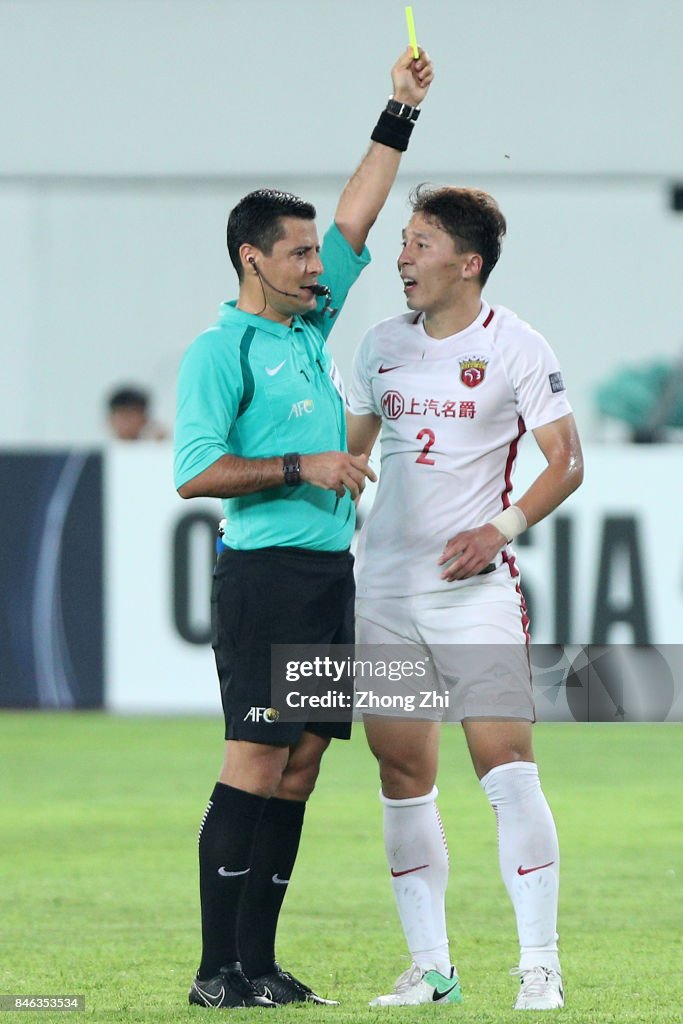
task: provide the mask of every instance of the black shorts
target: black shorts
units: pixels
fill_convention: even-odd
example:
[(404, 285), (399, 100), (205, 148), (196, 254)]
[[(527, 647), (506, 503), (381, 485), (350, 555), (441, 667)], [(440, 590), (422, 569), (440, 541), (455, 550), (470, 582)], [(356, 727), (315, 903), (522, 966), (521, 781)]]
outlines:
[(305, 730), (327, 737), (349, 739), (351, 732), (351, 722), (284, 723), (269, 720), (265, 713), (271, 706), (271, 644), (352, 644), (354, 640), (354, 597), (353, 557), (348, 551), (332, 552), (286, 547), (271, 547), (252, 550), (225, 549), (216, 563), (212, 591), (212, 641), (220, 684), (225, 721), (225, 738), (246, 740), (272, 745), (294, 745)]

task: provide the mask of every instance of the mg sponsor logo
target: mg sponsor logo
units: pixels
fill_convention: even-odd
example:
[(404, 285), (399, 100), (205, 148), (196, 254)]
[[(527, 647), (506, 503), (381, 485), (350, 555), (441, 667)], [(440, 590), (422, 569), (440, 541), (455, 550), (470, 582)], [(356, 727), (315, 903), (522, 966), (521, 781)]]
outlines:
[(405, 407), (404, 399), (400, 392), (393, 390), (389, 390), (384, 393), (381, 400), (381, 406), (383, 414), (390, 420), (398, 419), (403, 414)]

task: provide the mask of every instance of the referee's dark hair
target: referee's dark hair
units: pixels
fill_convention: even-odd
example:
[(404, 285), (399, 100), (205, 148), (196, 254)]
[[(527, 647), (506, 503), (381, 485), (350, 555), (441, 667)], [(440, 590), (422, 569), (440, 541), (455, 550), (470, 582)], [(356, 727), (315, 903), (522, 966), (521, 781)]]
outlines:
[(313, 205), (293, 194), (273, 189), (263, 188), (252, 192), (243, 197), (231, 211), (227, 225), (227, 245), (230, 258), (241, 283), (243, 276), (243, 270), (239, 254), (240, 245), (248, 243), (259, 249), (266, 255), (270, 255), (274, 244), (285, 235), (280, 219), (284, 217), (295, 217), (306, 220), (316, 220), (316, 210)]
[(500, 256), (502, 238), (506, 232), (506, 221), (495, 199), (489, 194), (481, 190), (451, 186), (433, 187), (424, 183), (419, 185), (410, 193), (409, 200), (413, 212), (435, 220), (441, 229), (451, 237), (458, 252), (474, 251), (482, 257), (480, 280), (483, 288)]

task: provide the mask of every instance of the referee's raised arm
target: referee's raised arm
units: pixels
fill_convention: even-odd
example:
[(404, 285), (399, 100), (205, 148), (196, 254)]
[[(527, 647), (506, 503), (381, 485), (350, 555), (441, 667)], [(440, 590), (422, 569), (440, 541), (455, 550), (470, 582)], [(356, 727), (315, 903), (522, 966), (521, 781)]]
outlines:
[(227, 250), (238, 279), (238, 297), (220, 304), (218, 319), (189, 345), (178, 374), (174, 482), (181, 497), (221, 497), (223, 516), (212, 590), (212, 639), (225, 724), (224, 760), (201, 823), (199, 843), (201, 958), (187, 998), (192, 1005), (223, 1009), (297, 1003), (332, 1005), (275, 961), (276, 932), (283, 900), (297, 858), (306, 802), (315, 785), (322, 757), (331, 741), (349, 739), (352, 720), (316, 716), (309, 708), (292, 719), (286, 696), (272, 690), (272, 645), (354, 644), (354, 560), (349, 551), (355, 525), (354, 502), (367, 479), (376, 479), (365, 455), (346, 452), (344, 395), (325, 342), (349, 291), (371, 259), (364, 242), (387, 197), (433, 74), (430, 60), (422, 50), (415, 61), (408, 49), (392, 68), (393, 95), (373, 131), (371, 147), (341, 195), (333, 223), (320, 243), (313, 204), (273, 186), (249, 192), (230, 210), (226, 230)]
[[(239, 498), (303, 483), (355, 499), (373, 474), (364, 457), (349, 455), (334, 422), (322, 424), (323, 406), (312, 394), (299, 395), (301, 382), (314, 383), (323, 363), (317, 358), (310, 367), (299, 362), (297, 335), (311, 331), (310, 351), (320, 354), (336, 311), (317, 310), (319, 296), (326, 293), (341, 308), (347, 293), (370, 258), (364, 243), (388, 196), (434, 74), (430, 57), (421, 48), (417, 60), (408, 46), (391, 68), (393, 91), (372, 132), (370, 147), (342, 192), (335, 213), (335, 226), (327, 249), (319, 243), (313, 206), (300, 198), (276, 189), (260, 189), (244, 197), (229, 214), (226, 244), (240, 284), (238, 300), (221, 306), (219, 322), (201, 337), (180, 368), (176, 422), (176, 488), (181, 497)], [(273, 446), (273, 438), (289, 437), (295, 466), (290, 474), (285, 467), (285, 451)], [(303, 415), (308, 431), (300, 438), (295, 425)], [(267, 400), (277, 383), (279, 401)], [(314, 422), (324, 428), (315, 434)]]
[(415, 60), (410, 45), (401, 55), (391, 69), (393, 92), (373, 131), (371, 146), (341, 194), (335, 214), (334, 222), (358, 255), (362, 251), (369, 232), (386, 200), (396, 176), (402, 154), (407, 148), (412, 131), (420, 113), (419, 107), (426, 96), (434, 76), (432, 61), (422, 48)]

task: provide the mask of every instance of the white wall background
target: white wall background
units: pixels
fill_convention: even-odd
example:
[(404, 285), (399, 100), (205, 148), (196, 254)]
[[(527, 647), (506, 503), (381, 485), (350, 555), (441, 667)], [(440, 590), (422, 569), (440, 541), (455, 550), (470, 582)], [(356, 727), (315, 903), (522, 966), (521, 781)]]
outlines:
[[(535, 526), (527, 537), (531, 546), (516, 545), (524, 590), (535, 595), (531, 631), (534, 644), (558, 643), (555, 625), (558, 605), (555, 574), (558, 568), (553, 535), (559, 514), (571, 522), (573, 542), (562, 556), (562, 572), (568, 576), (567, 618), (571, 625), (564, 640), (579, 647), (596, 641), (595, 623), (598, 615), (605, 522), (607, 517), (632, 517), (636, 526), (637, 552), (631, 561), (623, 547), (610, 547), (605, 601), (618, 617), (638, 602), (635, 576), (643, 582), (642, 616), (649, 626), (648, 643), (668, 648), (662, 652), (675, 669), (678, 697), (671, 721), (683, 721), (683, 578), (683, 535), (680, 529), (680, 479), (678, 450), (672, 446), (586, 445), (586, 481), (556, 515)], [(173, 620), (173, 591), (181, 584), (173, 562), (173, 539), (179, 520), (202, 509), (219, 520), (220, 503), (208, 500), (183, 502), (168, 485), (170, 452), (166, 445), (116, 445), (107, 450), (105, 461), (105, 655), (106, 707), (117, 712), (212, 712), (221, 708), (213, 658), (209, 644), (190, 644), (180, 634)], [(204, 528), (200, 528), (189, 562), (192, 567), (190, 609), (194, 627), (208, 627), (211, 562), (206, 556)], [(545, 464), (535, 444), (528, 438), (521, 447), (514, 494), (521, 494)], [(608, 631), (607, 643), (631, 645), (639, 641), (630, 624), (615, 620)], [(363, 503), (368, 511), (375, 491), (371, 485), (364, 493)], [(651, 544), (652, 537), (667, 537), (667, 544)], [(542, 714), (547, 720), (550, 709), (540, 701)], [(654, 678), (647, 677), (647, 687), (656, 689)], [(537, 682), (543, 694), (543, 675)]]
[[(0, 407), (0, 443), (90, 442), (103, 436), (102, 396), (111, 385), (130, 378), (154, 389), (159, 417), (172, 421), (176, 366), (183, 349), (214, 317), (218, 302), (234, 294), (233, 275), (225, 254), (224, 225), (230, 205), (254, 186), (274, 183), (315, 201), (322, 230), (390, 89), (389, 67), (406, 40), (401, 0), (0, 0), (0, 362), (4, 395)], [(495, 193), (510, 223), (503, 258), (486, 291), (489, 301), (506, 303), (546, 334), (561, 358), (584, 437), (599, 436), (591, 399), (591, 387), (620, 363), (676, 354), (683, 341), (675, 300), (683, 277), (683, 216), (669, 210), (669, 185), (683, 176), (683, 78), (680, 57), (683, 4), (657, 0), (579, 0), (570, 5), (551, 0), (483, 0), (475, 5), (423, 0), (414, 5), (418, 36), (436, 61), (437, 77), (392, 197), (370, 239), (375, 262), (355, 290), (332, 340), (339, 365), (348, 371), (354, 346), (369, 323), (404, 308), (393, 266), (409, 188), (420, 180), (479, 185)]]

